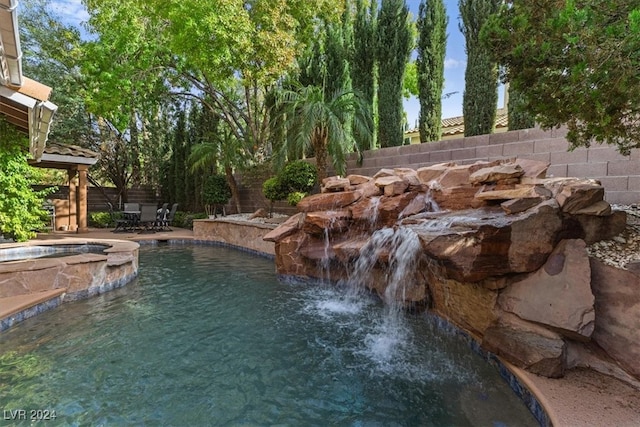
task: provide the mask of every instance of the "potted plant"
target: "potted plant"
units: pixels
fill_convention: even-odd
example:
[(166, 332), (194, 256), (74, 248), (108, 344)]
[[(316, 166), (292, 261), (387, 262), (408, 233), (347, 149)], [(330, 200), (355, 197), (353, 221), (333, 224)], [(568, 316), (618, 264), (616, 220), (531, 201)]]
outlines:
[(228, 202), (231, 197), (231, 190), (224, 175), (218, 174), (213, 174), (208, 177), (203, 186), (203, 201), (205, 204), (205, 210), (209, 218), (212, 219), (217, 217), (218, 208), (222, 206), (222, 214), (225, 215), (224, 206)]

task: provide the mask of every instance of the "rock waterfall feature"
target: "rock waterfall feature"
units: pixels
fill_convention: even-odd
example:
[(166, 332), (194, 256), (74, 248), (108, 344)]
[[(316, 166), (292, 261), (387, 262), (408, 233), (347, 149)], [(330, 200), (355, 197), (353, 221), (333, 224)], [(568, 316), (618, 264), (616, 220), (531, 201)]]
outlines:
[[(590, 263), (586, 246), (600, 240), (612, 238), (624, 229), (627, 220), (624, 212), (614, 211), (604, 199), (604, 189), (596, 180), (545, 177), (548, 164), (527, 159), (511, 159), (463, 165), (444, 163), (415, 170), (406, 168), (382, 169), (372, 177), (356, 175), (326, 178), (320, 193), (307, 197), (298, 204), (299, 212), (263, 238), (275, 242), (276, 267), (279, 274), (332, 280), (358, 280), (388, 303), (390, 298), (408, 307), (429, 309), (467, 332), (485, 348), (515, 365), (541, 375), (557, 378), (577, 363), (570, 348), (594, 345), (592, 335), (597, 324)], [(418, 253), (401, 253), (398, 239), (413, 239), (419, 246)], [(633, 379), (633, 370), (625, 365), (628, 361), (610, 360), (611, 366)], [(367, 277), (348, 277), (364, 257), (366, 261)], [(399, 277), (391, 267), (407, 257), (412, 258)]]

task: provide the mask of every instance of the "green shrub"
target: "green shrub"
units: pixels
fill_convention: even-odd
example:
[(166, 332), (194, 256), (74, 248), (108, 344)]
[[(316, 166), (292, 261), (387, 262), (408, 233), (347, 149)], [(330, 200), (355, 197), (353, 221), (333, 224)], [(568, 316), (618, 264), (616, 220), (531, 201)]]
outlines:
[(205, 204), (218, 205), (222, 205), (227, 204), (232, 195), (230, 188), (224, 175), (218, 174), (213, 174), (208, 177), (204, 184), (203, 191), (203, 200)]
[(307, 193), (301, 192), (293, 192), (288, 194), (287, 198), (287, 202), (292, 206), (297, 206), (298, 203), (305, 197)]
[(267, 199), (271, 201), (272, 203), (279, 200), (284, 200), (287, 196), (288, 193), (286, 189), (282, 184), (278, 176), (274, 176), (264, 181), (263, 186), (263, 193)]
[(317, 180), (317, 170), (315, 166), (302, 160), (297, 160), (286, 165), (279, 175), (280, 181), (288, 193), (297, 192), (306, 193), (312, 190)]
[(42, 208), (45, 197), (56, 188), (39, 191), (33, 191), (31, 185), (35, 183), (34, 175), (35, 171), (28, 165), (26, 150), (28, 143), (27, 139), (16, 131), (14, 127), (1, 118), (0, 121), (0, 234), (7, 238), (12, 238), (17, 241), (25, 241), (36, 236), (34, 230), (44, 229), (47, 214)]
[(207, 214), (203, 212), (198, 213), (194, 213), (181, 211), (177, 211), (173, 221), (171, 225), (180, 228), (193, 229), (193, 221), (196, 219), (203, 219), (207, 218)]
[(90, 212), (89, 215), (89, 226), (100, 228), (108, 228), (114, 225), (110, 212)]

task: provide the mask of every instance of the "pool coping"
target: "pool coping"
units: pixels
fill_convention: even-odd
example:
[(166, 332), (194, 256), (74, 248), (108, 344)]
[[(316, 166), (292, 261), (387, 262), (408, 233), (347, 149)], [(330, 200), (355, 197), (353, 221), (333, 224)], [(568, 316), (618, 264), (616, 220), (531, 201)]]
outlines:
[[(137, 252), (140, 245), (136, 242), (113, 239), (85, 238), (67, 238), (51, 240), (33, 240), (26, 242), (1, 244), (0, 249), (10, 249), (62, 245), (66, 246), (77, 245), (96, 245), (107, 246), (101, 254), (80, 252), (76, 255), (72, 255), (61, 258), (34, 258), (21, 260), (7, 261), (0, 264), (0, 273), (5, 274), (32, 272), (49, 269), (58, 274), (65, 274), (65, 268), (81, 268), (81, 264), (104, 263), (104, 268), (117, 269), (117, 274), (108, 274), (103, 277), (101, 283), (89, 283), (85, 289), (70, 289), (64, 286), (58, 286), (56, 277), (52, 278), (52, 283), (57, 287), (39, 290), (25, 289), (27, 292), (0, 298), (3, 304), (0, 320), (0, 333), (4, 332), (20, 322), (54, 308), (65, 302), (80, 300), (104, 293), (123, 286), (137, 277), (138, 265), (138, 259)], [(129, 267), (132, 272), (126, 272)], [(131, 267), (126, 266), (131, 263)]]

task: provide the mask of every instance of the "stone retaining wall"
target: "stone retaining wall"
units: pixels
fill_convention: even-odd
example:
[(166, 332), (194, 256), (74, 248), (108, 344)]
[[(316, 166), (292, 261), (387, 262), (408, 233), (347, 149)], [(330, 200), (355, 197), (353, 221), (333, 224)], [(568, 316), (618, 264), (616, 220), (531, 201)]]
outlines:
[(230, 245), (244, 248), (270, 255), (275, 255), (274, 242), (263, 241), (263, 236), (276, 227), (276, 224), (249, 223), (230, 219), (220, 218), (218, 219), (210, 219), (194, 220), (193, 225), (193, 235), (195, 240), (218, 242)]

